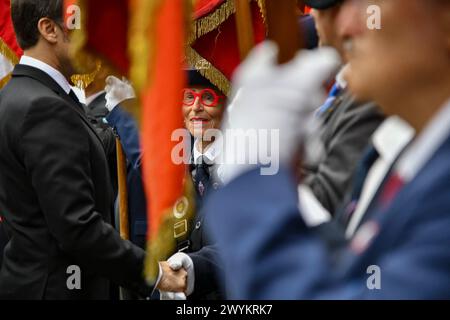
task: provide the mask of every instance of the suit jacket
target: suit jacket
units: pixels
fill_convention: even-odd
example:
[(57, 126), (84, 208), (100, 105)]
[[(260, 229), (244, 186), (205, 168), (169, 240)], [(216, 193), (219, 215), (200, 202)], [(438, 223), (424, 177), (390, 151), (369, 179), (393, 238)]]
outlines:
[(225, 296), (220, 280), (221, 275), (222, 277), (223, 268), (217, 246), (208, 233), (208, 231), (204, 226), (210, 218), (209, 213), (204, 210), (199, 210), (195, 218), (189, 238), (190, 244), (189, 248), (186, 253), (190, 256), (194, 264), (195, 281), (194, 286), (194, 292), (189, 298), (193, 300), (214, 300), (223, 299)]
[[(225, 298), (224, 290), (219, 280), (222, 274), (222, 265), (216, 244), (212, 240), (204, 226), (210, 217), (209, 213), (203, 209), (203, 200), (219, 188), (219, 184), (217, 178), (216, 166), (210, 166), (209, 171), (210, 177), (204, 197), (201, 197), (196, 189), (196, 214), (191, 226), (188, 239), (189, 243), (189, 247), (184, 251), (192, 260), (194, 264), (195, 281), (193, 294), (188, 298), (191, 300), (216, 300)], [(195, 171), (195, 166), (191, 165), (190, 173), (193, 178)], [(191, 163), (194, 162), (192, 154), (191, 156)], [(183, 242), (180, 247), (184, 247)]]
[(324, 124), (318, 134), (323, 151), (319, 159), (313, 162), (305, 162), (304, 166), (305, 176), (303, 183), (308, 186), (319, 201), (328, 212), (334, 213), (344, 199), (344, 196), (350, 185), (355, 168), (369, 142), (373, 133), (383, 121), (384, 117), (377, 106), (372, 103), (357, 103), (349, 93), (344, 91), (341, 95), (337, 97), (330, 112), (326, 113), (320, 117)]
[[(212, 197), (205, 207), (213, 214), (212, 223), (208, 225), (216, 239), (224, 259), (229, 291), (232, 299), (440, 299), (450, 299), (450, 212), (450, 136), (411, 182), (404, 186), (388, 207), (373, 207), (366, 222), (351, 242), (339, 248), (329, 248), (316, 229), (308, 229), (299, 216), (295, 181), (287, 169), (282, 169), (277, 176), (261, 176), (258, 170), (249, 172), (235, 180)], [(370, 290), (368, 284), (373, 284), (374, 270), (378, 270), (381, 288)]]
[(101, 138), (105, 151), (110, 173), (114, 195), (116, 197), (118, 193), (117, 164), (116, 140), (116, 136), (112, 128), (107, 124), (103, 120), (108, 111), (105, 106), (106, 102), (104, 98), (105, 95), (103, 94), (90, 103), (89, 106), (83, 105), (86, 114), (92, 125), (95, 129), (99, 137)]
[[(4, 229), (3, 225), (3, 221), (0, 219), (1, 220), (0, 223), (0, 270), (1, 268), (1, 267), (3, 259), (3, 251), (8, 241), (8, 238)], [(0, 212), (0, 217), (2, 216)]]
[[(113, 210), (113, 193), (104, 149), (101, 140), (87, 118), (81, 106), (77, 104), (45, 73), (33, 67), (18, 65), (14, 69), (12, 79), (0, 94), (0, 186), (0, 211), (4, 216), (10, 239), (5, 249), (3, 265), (0, 274), (0, 299), (106, 299), (110, 297), (110, 281), (146, 294), (152, 289), (146, 286), (142, 276), (144, 251), (127, 241), (123, 241), (111, 225)], [(81, 271), (81, 290), (70, 290), (67, 285), (68, 267), (74, 265), (79, 266)]]

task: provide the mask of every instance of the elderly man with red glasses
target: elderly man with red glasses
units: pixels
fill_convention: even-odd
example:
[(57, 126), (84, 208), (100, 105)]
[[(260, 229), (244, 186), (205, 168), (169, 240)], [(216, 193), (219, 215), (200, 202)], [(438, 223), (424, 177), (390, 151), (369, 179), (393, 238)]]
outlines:
[(218, 278), (222, 268), (215, 245), (209, 239), (205, 233), (203, 226), (206, 222), (208, 213), (201, 210), (203, 199), (221, 184), (221, 176), (214, 164), (218, 161), (221, 154), (221, 145), (214, 137), (220, 138), (215, 134), (220, 129), (225, 107), (226, 98), (223, 93), (196, 70), (192, 69), (188, 71), (188, 87), (183, 90), (182, 109), (185, 125), (192, 137), (193, 142), (192, 146), (190, 172), (196, 192), (196, 207), (197, 213), (191, 229), (191, 233), (187, 240), (179, 243), (177, 248), (178, 252), (165, 262), (161, 262), (160, 280), (157, 286), (161, 293), (161, 300), (183, 300), (187, 298), (196, 300), (224, 298), (224, 294), (219, 286)]

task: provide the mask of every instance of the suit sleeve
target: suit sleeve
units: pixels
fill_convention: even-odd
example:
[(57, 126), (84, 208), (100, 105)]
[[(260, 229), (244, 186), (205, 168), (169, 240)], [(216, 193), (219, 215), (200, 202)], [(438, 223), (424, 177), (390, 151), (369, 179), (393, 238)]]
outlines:
[(223, 276), (222, 273), (222, 266), (220, 262), (220, 258), (217, 246), (215, 245), (207, 245), (198, 251), (193, 253), (188, 254), (194, 264), (195, 281), (193, 294), (189, 297), (192, 299), (196, 299), (196, 297), (201, 297), (213, 292), (218, 292), (222, 291), (221, 282)]
[(93, 196), (95, 191), (91, 175), (90, 157), (91, 147), (87, 130), (79, 116), (70, 106), (56, 99), (46, 98), (35, 103), (27, 115), (21, 130), (22, 148), (25, 168), (28, 172), (50, 232), (58, 242), (61, 249), (74, 258), (84, 267), (119, 284), (147, 295), (150, 291), (143, 279), (144, 251), (127, 241), (122, 240), (112, 226), (104, 221), (101, 214), (97, 211)]
[[(357, 270), (348, 269), (355, 257), (353, 253), (346, 249), (337, 252), (331, 251), (315, 230), (307, 228), (300, 216), (297, 208), (296, 189), (288, 171), (283, 169), (277, 176), (260, 176), (258, 170), (245, 174), (212, 196), (205, 206), (213, 215), (212, 223), (207, 226), (216, 239), (223, 259), (228, 282), (227, 287), (231, 299), (437, 299), (448, 298), (450, 294), (450, 280), (448, 276), (448, 266), (450, 262), (450, 252), (448, 248), (450, 241), (450, 216), (442, 208), (440, 199), (430, 203), (430, 207), (422, 213), (420, 221), (411, 222), (404, 234), (402, 241), (376, 255), (367, 254), (365, 260), (356, 265)], [(371, 265), (377, 265), (381, 272), (381, 290), (369, 290), (367, 284), (370, 275), (366, 269)], [(245, 206), (239, 201), (235, 199), (245, 199)]]
[(108, 114), (106, 118), (109, 124), (116, 128), (118, 134), (121, 140), (122, 145), (127, 158), (131, 163), (134, 168), (139, 167), (140, 163), (141, 153), (139, 133), (135, 120), (126, 111), (122, 110), (119, 105)]
[(356, 166), (373, 133), (382, 121), (383, 118), (376, 106), (372, 104), (359, 105), (355, 104), (343, 113), (339, 115), (341, 118), (334, 128), (328, 128), (332, 131), (327, 138), (331, 139), (326, 146), (326, 154), (324, 160), (320, 163), (314, 172), (307, 172), (304, 184), (308, 186), (313, 192), (315, 196), (328, 212), (333, 214), (343, 199), (344, 194), (347, 190), (353, 173)]

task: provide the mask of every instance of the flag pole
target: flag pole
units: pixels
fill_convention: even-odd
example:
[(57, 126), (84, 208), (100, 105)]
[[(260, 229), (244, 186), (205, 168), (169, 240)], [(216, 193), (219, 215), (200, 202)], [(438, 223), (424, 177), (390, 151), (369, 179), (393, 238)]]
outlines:
[(124, 240), (129, 240), (129, 223), (128, 200), (127, 175), (126, 160), (122, 145), (120, 141), (119, 137), (116, 137), (116, 146), (117, 164), (118, 186), (118, 194), (119, 202), (118, 200), (119, 208), (119, 227), (120, 235)]
[(240, 53), (241, 59), (243, 62), (255, 44), (253, 33), (252, 16), (251, 14), (250, 3), (248, 0), (235, 0), (236, 15), (235, 13), (237, 32), (238, 42)]
[(266, 13), (268, 29), (268, 38), (276, 43), (279, 48), (279, 56), (278, 62), (281, 64), (288, 62), (293, 59), (298, 50), (304, 45), (299, 28), (296, 14), (295, 13), (295, 9), (297, 4), (297, 0), (285, 0), (281, 1), (277, 0), (265, 0), (266, 8)]

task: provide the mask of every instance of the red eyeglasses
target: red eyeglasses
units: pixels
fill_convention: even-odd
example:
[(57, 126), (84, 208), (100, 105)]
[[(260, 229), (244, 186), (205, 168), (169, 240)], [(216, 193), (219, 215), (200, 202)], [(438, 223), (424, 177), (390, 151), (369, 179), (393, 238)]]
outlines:
[(183, 104), (187, 106), (192, 106), (195, 102), (198, 99), (196, 98), (200, 99), (201, 104), (208, 107), (216, 107), (224, 96), (222, 95), (218, 95), (214, 90), (210, 89), (206, 88), (208, 89), (204, 89), (199, 92), (195, 92), (194, 90), (190, 89), (184, 89), (183, 92)]

